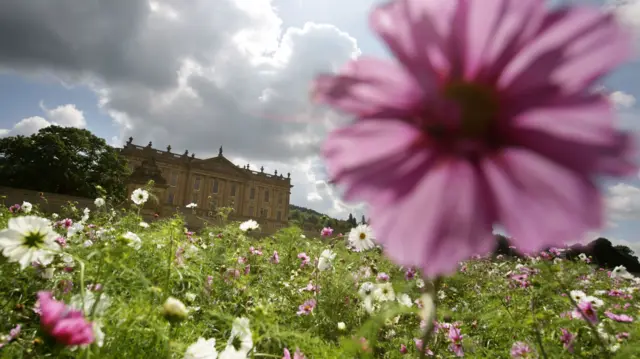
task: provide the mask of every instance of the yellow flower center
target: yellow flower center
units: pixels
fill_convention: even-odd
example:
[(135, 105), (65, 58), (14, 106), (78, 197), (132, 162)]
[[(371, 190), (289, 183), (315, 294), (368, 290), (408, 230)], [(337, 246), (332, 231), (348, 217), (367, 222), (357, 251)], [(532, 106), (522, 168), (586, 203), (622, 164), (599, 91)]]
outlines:
[(366, 238), (366, 234), (362, 232), (362, 233), (359, 234), (359, 238), (362, 240), (365, 240)]
[(39, 232), (29, 232), (23, 239), (23, 244), (26, 246), (30, 248), (39, 248), (43, 243), (44, 245), (44, 235)]
[(499, 109), (499, 101), (494, 91), (486, 86), (458, 81), (454, 81), (446, 86), (443, 90), (443, 94), (445, 98), (455, 101), (460, 106), (461, 116), (460, 133), (463, 138), (485, 138), (495, 124)]

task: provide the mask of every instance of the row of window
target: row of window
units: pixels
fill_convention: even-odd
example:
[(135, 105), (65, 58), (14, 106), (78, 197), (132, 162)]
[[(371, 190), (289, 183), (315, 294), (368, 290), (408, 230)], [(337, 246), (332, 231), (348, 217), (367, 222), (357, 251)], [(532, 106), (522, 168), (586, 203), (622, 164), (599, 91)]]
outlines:
[[(175, 203), (175, 194), (173, 190), (169, 189), (167, 196), (167, 204), (174, 205)], [(213, 199), (209, 201), (209, 211), (215, 211), (218, 206), (217, 200)], [(260, 217), (266, 218), (269, 217), (269, 208), (264, 208), (260, 210)], [(193, 193), (192, 202), (197, 204), (199, 201), (199, 193), (195, 192), (197, 193)], [(255, 216), (254, 206), (249, 206), (247, 215), (251, 216)], [(282, 211), (276, 211), (276, 220), (282, 220)], [(235, 208), (235, 202), (231, 201), (229, 204), (230, 206)]]

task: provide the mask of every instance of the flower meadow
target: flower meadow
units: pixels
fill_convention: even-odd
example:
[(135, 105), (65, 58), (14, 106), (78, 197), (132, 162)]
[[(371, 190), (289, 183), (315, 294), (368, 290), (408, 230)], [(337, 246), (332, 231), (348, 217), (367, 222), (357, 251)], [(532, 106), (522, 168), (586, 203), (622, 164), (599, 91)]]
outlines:
[[(222, 223), (193, 233), (180, 216), (144, 222), (139, 213), (150, 193), (142, 189), (133, 193), (131, 209), (115, 210), (102, 198), (95, 200), (95, 208), (77, 208), (72, 204), (50, 217), (41, 213), (36, 205), (25, 203), (2, 208), (0, 240), (1, 299), (0, 354), (2, 358), (308, 358), (384, 358), (421, 357), (450, 358), (632, 358), (640, 355), (639, 301), (640, 281), (621, 267), (609, 272), (591, 266), (588, 256), (566, 261), (561, 247), (528, 255), (521, 259), (477, 256), (459, 264), (455, 273), (434, 283), (422, 277), (416, 268), (402, 268), (385, 259), (368, 224), (360, 225), (344, 235), (325, 227), (316, 238), (305, 237), (298, 228), (291, 227), (270, 235), (262, 234), (256, 221)], [(424, 343), (426, 324), (431, 323), (430, 335)]]

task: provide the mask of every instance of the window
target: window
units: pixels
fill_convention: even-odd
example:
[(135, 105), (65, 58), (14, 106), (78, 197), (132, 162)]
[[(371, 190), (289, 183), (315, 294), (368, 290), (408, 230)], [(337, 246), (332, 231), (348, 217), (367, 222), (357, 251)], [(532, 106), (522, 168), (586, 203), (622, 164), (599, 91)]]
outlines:
[(231, 196), (235, 196), (236, 194), (236, 184), (234, 183), (232, 183), (230, 189), (230, 194)]
[(279, 193), (278, 198), (278, 203), (281, 204), (282, 204), (284, 199), (284, 195), (283, 193)]
[(264, 196), (264, 200), (265, 202), (269, 202), (269, 189), (265, 189)]
[(248, 198), (252, 200), (255, 199), (255, 188), (251, 188), (250, 191), (250, 198)]
[(196, 176), (194, 180), (194, 185), (193, 189), (197, 191), (200, 189), (201, 178), (200, 176)]
[(268, 209), (264, 208), (262, 209), (261, 210), (261, 217), (265, 218), (268, 217)]
[(178, 173), (174, 172), (173, 171), (170, 175), (170, 185), (173, 186), (177, 186), (178, 177)]
[(282, 218), (281, 211), (278, 211), (277, 214), (277, 220), (281, 220)]
[(213, 179), (212, 182), (211, 192), (214, 193), (218, 193), (219, 187), (219, 183), (217, 179)]
[(174, 199), (175, 195), (174, 194), (173, 189), (169, 189), (167, 195), (167, 204), (173, 205), (174, 203)]

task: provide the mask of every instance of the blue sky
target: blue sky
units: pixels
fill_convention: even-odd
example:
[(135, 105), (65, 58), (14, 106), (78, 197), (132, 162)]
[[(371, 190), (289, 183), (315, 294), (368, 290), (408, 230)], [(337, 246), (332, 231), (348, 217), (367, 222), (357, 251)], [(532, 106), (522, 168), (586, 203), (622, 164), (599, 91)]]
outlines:
[[(35, 36), (31, 47), (18, 55), (0, 53), (0, 129), (10, 130), (22, 120), (36, 116), (47, 122), (78, 121), (78, 115), (86, 121), (86, 127), (112, 144), (121, 144), (131, 134), (139, 144), (152, 141), (160, 147), (170, 143), (177, 153), (189, 148), (200, 157), (216, 153), (220, 144), (225, 144), (225, 153), (238, 164), (249, 163), (257, 168), (264, 164), (268, 171), (291, 172), (294, 182), (293, 203), (341, 217), (354, 212), (358, 217), (365, 210), (362, 205), (343, 203), (332, 189), (326, 185), (321, 162), (313, 155), (325, 127), (315, 128), (277, 123), (256, 115), (265, 109), (252, 99), (272, 93), (280, 96), (277, 106), (295, 109), (301, 113), (314, 113), (303, 94), (313, 73), (344, 63), (356, 51), (367, 55), (388, 56), (386, 49), (367, 27), (367, 11), (377, 0), (353, 0), (346, 2), (335, 0), (224, 0), (200, 1), (182, 8), (171, 9), (164, 0), (152, 1), (153, 14), (149, 13), (143, 24), (154, 31), (121, 23), (109, 29), (106, 21), (144, 15), (144, 0), (131, 0), (129, 9), (118, 9), (115, 2), (97, 12), (95, 7), (79, 2), (77, 6), (85, 6), (84, 14), (94, 14), (106, 30), (92, 25), (99, 21), (45, 9), (46, 5), (24, 5), (23, 13), (33, 14), (33, 22), (23, 24), (42, 32), (33, 31), (43, 38), (43, 44), (53, 44), (59, 48), (39, 50)], [(622, 181), (604, 181), (603, 188), (612, 190), (610, 201), (614, 226), (603, 231), (605, 235), (636, 244), (640, 243), (640, 178), (635, 177)], [(620, 91), (627, 99), (640, 98), (640, 64), (636, 62), (622, 67), (606, 81), (605, 86), (611, 91)], [(254, 57), (250, 66), (239, 59), (240, 53), (228, 50), (231, 39), (218, 34), (235, 34), (241, 30), (246, 32), (244, 51), (272, 54), (269, 59)], [(639, 131), (640, 106), (632, 101), (620, 106), (621, 126)], [(617, 1), (619, 14), (631, 23), (640, 16), (640, 0)], [(189, 86), (209, 95), (209, 104), (197, 111), (198, 98), (190, 95), (180, 81), (183, 69), (191, 75)], [(186, 67), (177, 63), (184, 52), (218, 67), (218, 72), (199, 66)], [(275, 140), (288, 134), (297, 141), (291, 155), (279, 155), (287, 148), (275, 146)], [(269, 71), (252, 74), (257, 60), (264, 62)], [(45, 39), (52, 31), (65, 41), (55, 43), (59, 38)], [(246, 132), (247, 126), (254, 126), (256, 134)], [(246, 126), (236, 119), (246, 115)], [(235, 6), (214, 6), (215, 1)], [(110, 39), (113, 33), (121, 38)], [(166, 26), (166, 33), (158, 24)]]

